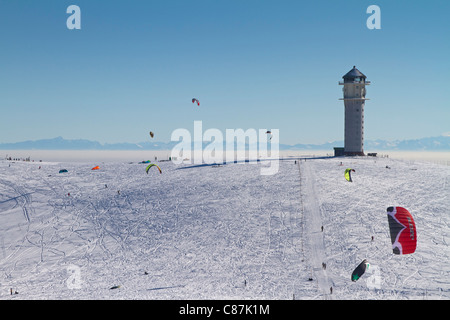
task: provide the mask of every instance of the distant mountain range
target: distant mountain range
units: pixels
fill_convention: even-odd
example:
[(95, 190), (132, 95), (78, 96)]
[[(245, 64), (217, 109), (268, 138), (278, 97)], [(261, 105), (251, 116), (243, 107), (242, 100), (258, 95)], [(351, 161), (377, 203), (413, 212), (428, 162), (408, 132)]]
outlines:
[[(450, 151), (450, 136), (440, 136), (436, 137), (430, 137), (417, 139), (388, 141), (384, 140), (364, 140), (364, 150), (372, 152), (376, 152), (380, 150), (416, 151)], [(287, 150), (325, 150), (329, 149), (333, 151), (333, 147), (344, 147), (344, 141), (335, 141), (327, 143), (315, 145), (311, 144), (296, 144), (292, 146), (286, 145), (280, 145), (280, 149)]]
[[(83, 139), (65, 139), (61, 137), (57, 137), (52, 139), (45, 139), (12, 143), (0, 143), (0, 150), (170, 150), (180, 142), (156, 142), (128, 143), (107, 143), (103, 144), (96, 141), (92, 141)], [(365, 141), (365, 145), (364, 150), (374, 152), (381, 150), (418, 151), (450, 151), (450, 136), (439, 136), (410, 140), (401, 140), (391, 141), (379, 140)], [(344, 141), (335, 141), (322, 144), (297, 144), (293, 145), (281, 144), (279, 146), (280, 150), (333, 150), (333, 147), (344, 147)], [(210, 143), (204, 143), (205, 146)]]

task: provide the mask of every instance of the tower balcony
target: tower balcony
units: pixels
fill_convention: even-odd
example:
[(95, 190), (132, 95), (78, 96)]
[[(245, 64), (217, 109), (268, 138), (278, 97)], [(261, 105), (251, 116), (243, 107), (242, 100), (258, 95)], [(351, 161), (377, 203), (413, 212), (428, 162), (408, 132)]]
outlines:
[(369, 85), (372, 83), (369, 81), (339, 81), (338, 84), (341, 85), (352, 83), (356, 84)]
[(349, 101), (351, 100), (355, 101), (370, 100), (369, 98), (359, 97), (355, 97), (353, 98), (339, 98), (339, 100)]

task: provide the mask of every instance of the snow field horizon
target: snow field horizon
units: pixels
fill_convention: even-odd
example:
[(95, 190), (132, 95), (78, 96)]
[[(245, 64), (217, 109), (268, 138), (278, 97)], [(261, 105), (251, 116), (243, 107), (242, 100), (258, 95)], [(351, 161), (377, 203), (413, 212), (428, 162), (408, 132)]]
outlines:
[[(113, 162), (133, 162), (149, 160), (154, 162), (163, 161), (168, 161), (171, 157), (171, 150), (71, 150), (39, 150), (0, 150), (0, 159), (12, 158), (16, 161), (24, 161), (29, 158), (31, 162), (82, 162), (94, 164)], [(438, 151), (407, 151), (383, 150), (378, 153), (378, 158), (388, 157), (388, 158), (410, 162), (411, 164), (423, 162), (450, 166), (450, 153)], [(313, 149), (309, 150), (279, 150), (279, 160), (285, 160), (289, 158), (300, 158), (333, 157), (333, 150), (328, 150)], [(242, 162), (246, 157), (237, 159)], [(365, 153), (370, 153), (370, 150)]]
[[(222, 131), (216, 128), (210, 128), (203, 132), (203, 121), (194, 121), (194, 125), (193, 136), (188, 129), (182, 128), (175, 129), (171, 135), (171, 142), (182, 140), (171, 149), (171, 160), (175, 165), (184, 164), (193, 164), (197, 165), (201, 164), (230, 163), (244, 160), (253, 165), (262, 158), (268, 161), (268, 165), (261, 165), (260, 175), (272, 175), (277, 173), (279, 168), (279, 129), (257, 129), (250, 128), (244, 131), (243, 129), (226, 129), (225, 134), (225, 140)], [(204, 148), (203, 143), (209, 143)]]

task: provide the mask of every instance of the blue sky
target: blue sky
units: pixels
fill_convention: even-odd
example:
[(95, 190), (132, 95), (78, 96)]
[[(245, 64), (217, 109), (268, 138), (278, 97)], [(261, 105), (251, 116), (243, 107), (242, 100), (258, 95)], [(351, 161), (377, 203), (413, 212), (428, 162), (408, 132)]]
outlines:
[[(280, 143), (319, 143), (344, 139), (344, 106), (341, 100), (342, 88), (337, 82), (355, 65), (373, 83), (368, 87), (365, 114), (365, 139), (409, 139), (450, 134), (450, 2), (445, 0), (420, 1), (348, 0), (288, 1), (242, 0), (126, 1), (0, 0), (0, 142), (12, 142), (50, 138), (61, 136), (67, 139), (88, 139), (106, 143), (147, 141), (149, 130), (156, 132), (155, 140), (168, 142), (173, 129), (184, 128), (193, 131), (194, 120), (203, 120), (203, 129), (263, 128), (280, 129)], [(81, 30), (68, 30), (66, 8), (73, 3), (81, 8)], [(371, 30), (366, 27), (367, 7), (374, 4), (381, 8), (381, 30)], [(191, 103), (193, 96), (201, 100), (200, 108)]]

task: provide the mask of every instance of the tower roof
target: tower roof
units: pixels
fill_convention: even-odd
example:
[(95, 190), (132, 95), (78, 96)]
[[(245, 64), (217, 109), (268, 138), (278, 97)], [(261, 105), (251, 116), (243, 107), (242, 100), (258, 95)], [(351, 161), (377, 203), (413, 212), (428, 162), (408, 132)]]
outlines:
[(366, 78), (366, 76), (362, 73), (354, 66), (353, 65), (353, 69), (352, 69), (346, 74), (343, 77), (344, 81), (346, 79), (354, 79), (359, 77), (360, 78)]

